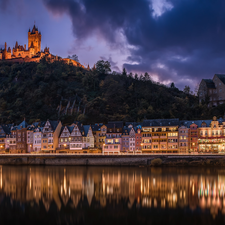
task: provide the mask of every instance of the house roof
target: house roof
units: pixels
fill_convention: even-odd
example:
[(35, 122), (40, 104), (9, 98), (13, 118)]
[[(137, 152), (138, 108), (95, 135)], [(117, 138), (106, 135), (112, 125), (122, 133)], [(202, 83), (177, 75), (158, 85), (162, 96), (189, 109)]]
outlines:
[(41, 132), (43, 129), (43, 127), (36, 127), (34, 130), (34, 132)]
[(141, 122), (125, 122), (125, 126), (133, 125), (131, 126), (135, 127), (139, 126), (142, 127), (143, 123)]
[(73, 131), (74, 125), (73, 127), (71, 126), (67, 126), (68, 129), (70, 133)]
[(100, 125), (94, 124), (96, 125), (91, 125), (92, 131), (100, 131), (100, 130), (103, 125), (98, 124)]
[(144, 120), (143, 123), (143, 127), (154, 126), (178, 126), (180, 123), (178, 118), (173, 118), (175, 119), (160, 119)]
[(85, 125), (83, 126), (84, 136), (87, 136), (90, 126), (91, 125)]
[(108, 128), (123, 128), (123, 122), (121, 121), (111, 121), (113, 122), (108, 122), (107, 127)]
[(10, 127), (6, 125), (2, 125), (2, 127), (4, 131), (6, 134), (10, 134)]
[(207, 88), (216, 89), (215, 85), (212, 79), (203, 79), (203, 80), (206, 84)]
[(213, 120), (196, 120), (186, 121), (182, 120), (184, 121), (180, 121), (180, 126), (184, 125), (185, 126), (189, 128), (191, 128), (189, 127), (193, 124), (195, 124), (199, 127), (201, 127), (203, 122), (207, 123), (206, 124), (206, 127), (209, 127), (212, 121)]
[(132, 128), (124, 127), (122, 131), (122, 135), (129, 135), (130, 131)]
[(223, 83), (224, 85), (225, 83), (225, 75), (223, 74), (215, 74)]
[(27, 130), (34, 130), (35, 128), (35, 126), (31, 125), (30, 127), (30, 124), (27, 128)]
[(65, 127), (67, 127), (68, 130), (71, 135), (71, 133), (74, 127), (70, 126), (62, 126), (60, 132), (59, 136), (61, 136), (62, 133)]
[(55, 121), (49, 120), (49, 122), (54, 132), (57, 127), (59, 123), (59, 121)]
[[(6, 134), (4, 136), (11, 133), (10, 132), (10, 131), (8, 127), (6, 126), (8, 125), (1, 125), (2, 128), (4, 133)], [(1, 137), (3, 137), (2, 135)]]
[(27, 128), (28, 125), (25, 120), (19, 124), (17, 128), (19, 130), (23, 128)]

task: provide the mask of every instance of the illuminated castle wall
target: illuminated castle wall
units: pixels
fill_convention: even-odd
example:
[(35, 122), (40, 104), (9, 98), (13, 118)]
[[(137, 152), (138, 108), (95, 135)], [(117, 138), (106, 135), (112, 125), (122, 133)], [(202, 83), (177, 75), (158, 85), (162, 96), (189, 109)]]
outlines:
[(28, 48), (26, 48), (26, 45), (18, 45), (18, 42), (16, 42), (16, 43), (12, 50), (11, 49), (9, 46), (7, 49), (7, 43), (5, 43), (5, 48), (4, 50), (0, 50), (0, 58), (1, 60), (5, 60), (21, 58), (31, 58), (35, 56), (39, 53), (41, 52), (41, 34), (38, 30), (34, 24), (34, 26), (31, 32), (29, 28), (28, 37)]
[(12, 62), (17, 62), (21, 63), (26, 62), (39, 62), (44, 56), (47, 61), (51, 62), (58, 61), (62, 61), (68, 64), (70, 64), (74, 66), (84, 67), (84, 66), (74, 60), (70, 59), (67, 58), (63, 59), (60, 57), (50, 54), (49, 48), (45, 47), (44, 51), (41, 51), (41, 39), (42, 37), (41, 32), (39, 32), (37, 27), (34, 25), (32, 30), (29, 29), (28, 34), (28, 46), (24, 45), (18, 45), (17, 41), (15, 45), (12, 50), (9, 46), (7, 49), (7, 44), (5, 41), (5, 46), (4, 50), (0, 49), (0, 60), (8, 60)]

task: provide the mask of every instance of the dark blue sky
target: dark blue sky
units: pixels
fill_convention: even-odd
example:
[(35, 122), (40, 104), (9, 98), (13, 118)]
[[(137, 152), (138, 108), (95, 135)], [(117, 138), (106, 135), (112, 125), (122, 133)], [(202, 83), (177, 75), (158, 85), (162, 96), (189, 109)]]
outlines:
[(5, 40), (11, 48), (17, 40), (20, 44), (27, 44), (27, 31), (35, 22), (42, 34), (42, 49), (47, 45), (53, 54), (65, 57), (72, 54), (77, 54), (82, 64), (93, 64), (100, 59), (110, 60), (113, 70), (120, 70), (124, 67), (129, 71), (140, 73), (148, 72), (154, 80), (168, 84), (172, 82), (181, 89), (186, 85), (190, 85), (193, 90), (202, 78), (211, 78), (216, 73), (225, 73), (225, 0), (219, 0), (0, 0), (0, 25), (1, 31), (0, 44), (3, 48)]

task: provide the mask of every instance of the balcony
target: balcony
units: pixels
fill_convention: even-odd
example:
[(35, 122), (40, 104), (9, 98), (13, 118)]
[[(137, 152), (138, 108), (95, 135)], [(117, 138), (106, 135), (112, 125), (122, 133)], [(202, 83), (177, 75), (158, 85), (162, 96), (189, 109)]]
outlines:
[(56, 150), (64, 150), (69, 149), (69, 147), (57, 147)]
[(152, 136), (152, 139), (159, 139), (160, 136)]
[(166, 139), (168, 137), (166, 136), (160, 136), (160, 139)]

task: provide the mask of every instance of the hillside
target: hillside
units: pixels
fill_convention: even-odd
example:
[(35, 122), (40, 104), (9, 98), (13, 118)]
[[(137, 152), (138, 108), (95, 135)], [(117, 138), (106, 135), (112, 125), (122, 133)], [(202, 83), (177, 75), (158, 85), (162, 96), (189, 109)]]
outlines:
[(79, 120), (86, 123), (105, 122), (109, 120), (136, 121), (140, 121), (145, 118), (149, 119), (154, 118), (172, 118), (176, 117), (182, 119), (197, 119), (212, 118), (213, 115), (220, 116), (224, 116), (224, 105), (208, 110), (206, 105), (198, 105), (198, 101), (197, 97), (186, 94), (176, 88), (171, 88), (152, 82), (148, 75), (137, 78), (137, 76), (126, 75), (126, 73), (120, 74), (107, 74), (103, 68), (99, 67), (95, 71), (90, 71), (59, 62), (49, 63), (43, 60), (39, 63), (12, 64), (7, 62), (0, 62), (0, 115), (1, 123), (17, 123), (25, 117), (28, 122), (50, 119), (60, 119), (66, 123)]

